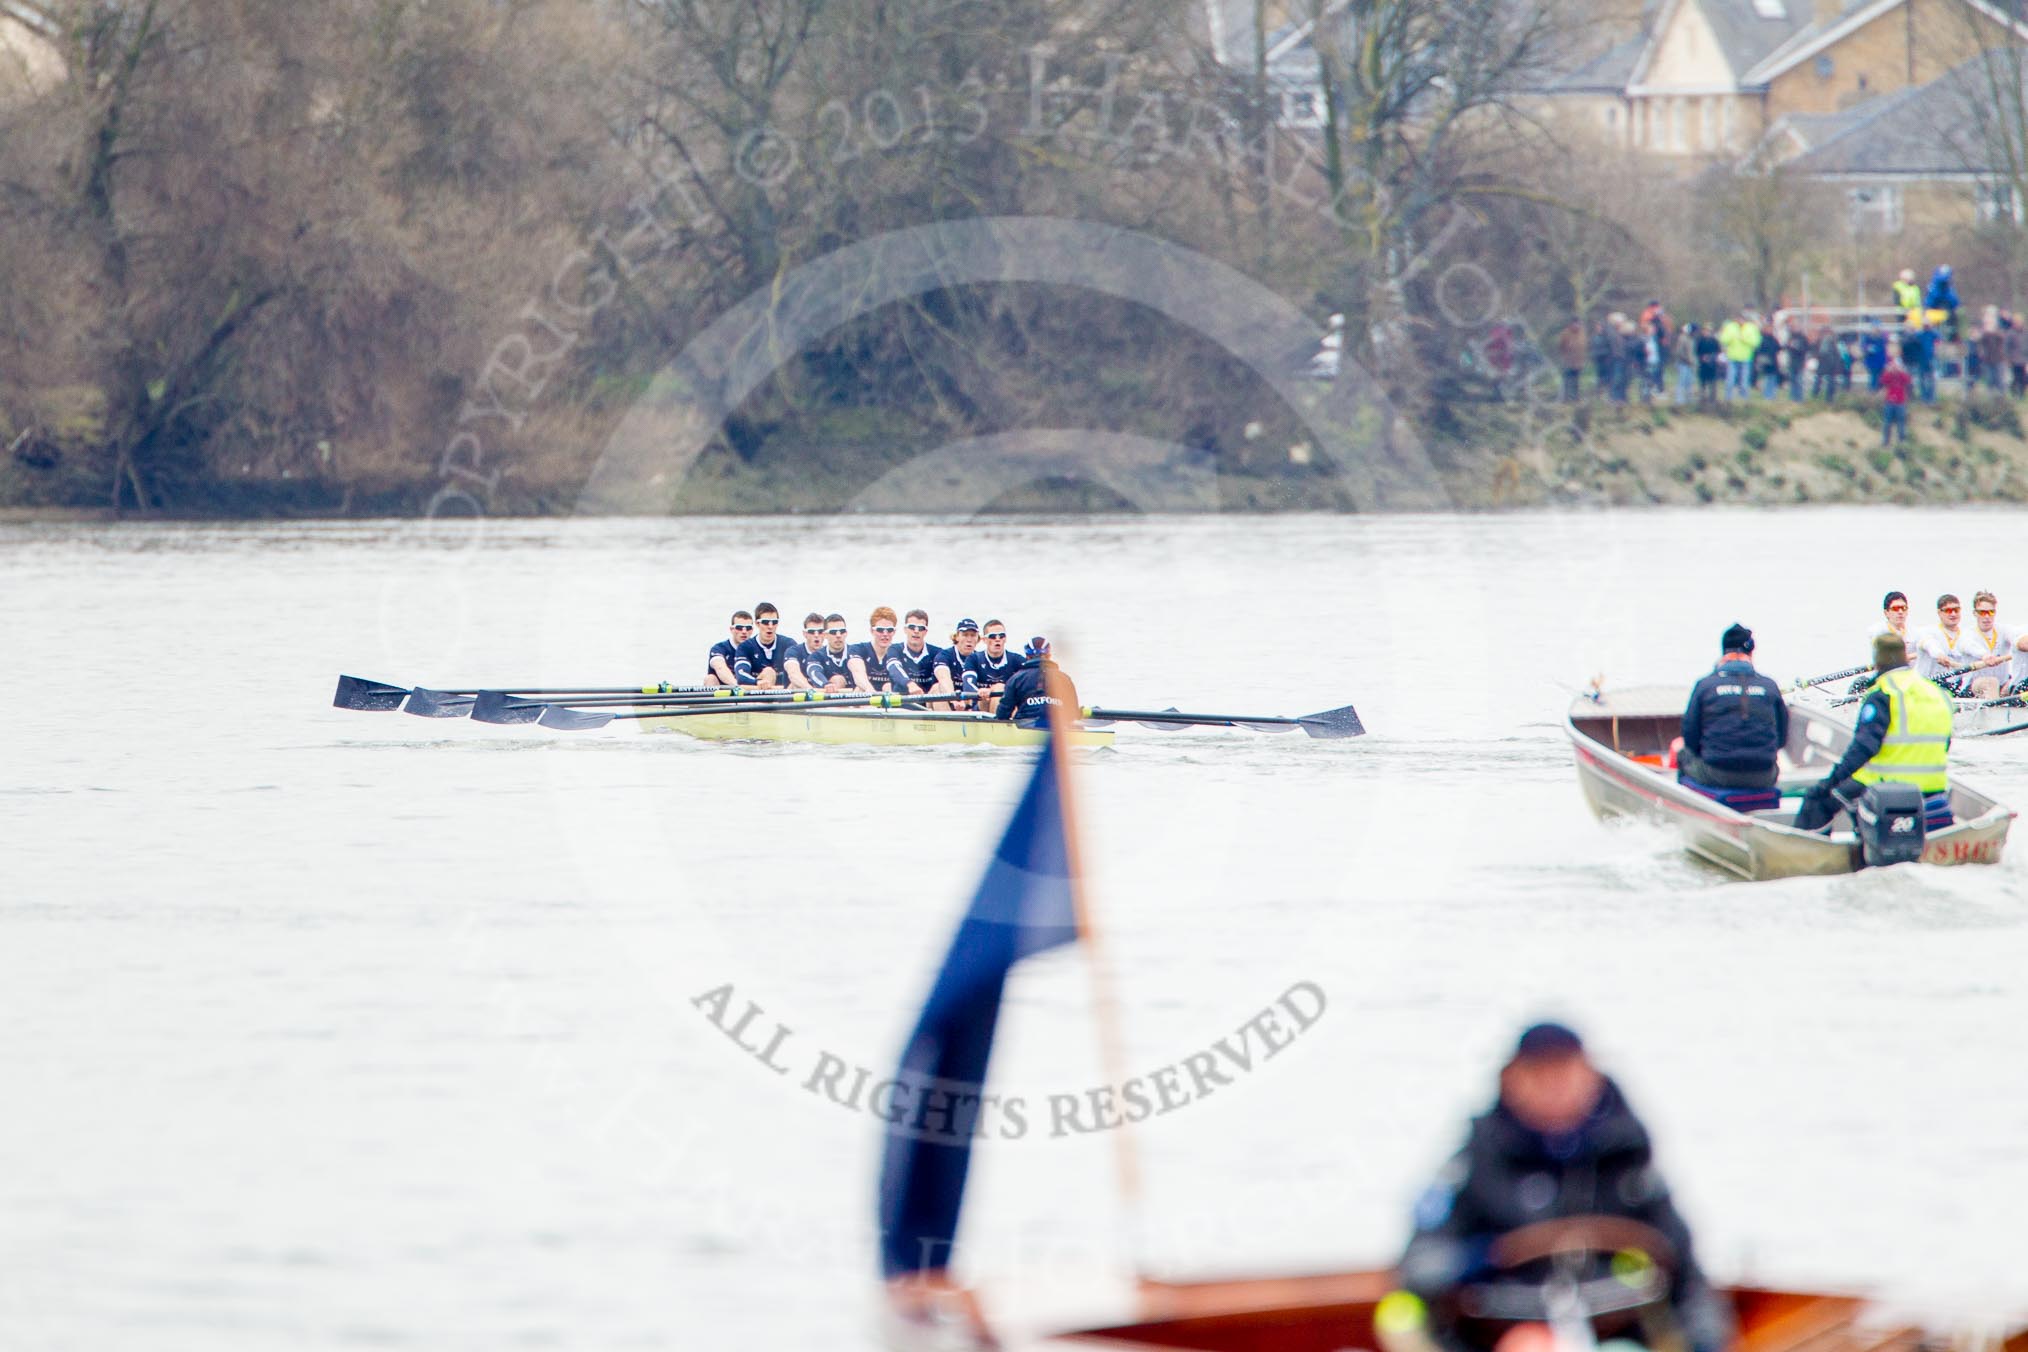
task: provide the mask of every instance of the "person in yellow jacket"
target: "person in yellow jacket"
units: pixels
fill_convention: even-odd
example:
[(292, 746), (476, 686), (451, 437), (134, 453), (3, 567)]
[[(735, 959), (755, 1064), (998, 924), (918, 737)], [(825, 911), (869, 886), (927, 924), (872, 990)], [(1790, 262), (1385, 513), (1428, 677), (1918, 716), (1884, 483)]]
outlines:
[(1722, 325), (1718, 334), (1718, 340), (1726, 360), (1725, 399), (1746, 398), (1753, 388), (1752, 365), (1760, 344), (1761, 330), (1751, 317), (1743, 312)]
[(1905, 313), (1922, 310), (1924, 301), (1922, 288), (1917, 284), (1913, 270), (1903, 268), (1893, 286), (1896, 307)]
[(1947, 764), (1953, 717), (1953, 702), (1932, 682), (1919, 676), (1908, 666), (1905, 642), (1898, 634), (1885, 633), (1874, 640), (1874, 665), (1880, 673), (1861, 707), (1850, 746), (1830, 772), (1806, 794), (1794, 823), (1799, 830), (1816, 831), (1828, 827), (1841, 809), (1850, 807), (1868, 785), (1885, 782), (1910, 783), (1926, 797), (1926, 827), (1931, 831), (1950, 824)]

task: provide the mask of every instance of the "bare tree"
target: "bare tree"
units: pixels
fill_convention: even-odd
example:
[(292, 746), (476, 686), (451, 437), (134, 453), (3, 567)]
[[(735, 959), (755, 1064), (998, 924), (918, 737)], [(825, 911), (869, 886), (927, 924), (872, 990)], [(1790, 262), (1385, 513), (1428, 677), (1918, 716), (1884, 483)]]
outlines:
[(1699, 197), (1705, 207), (1703, 234), (1716, 261), (1727, 271), (1737, 294), (1750, 299), (1763, 313), (1773, 312), (1794, 289), (1819, 247), (1821, 237), (1815, 225), (1825, 207), (1823, 190), (1785, 167), (1777, 166), (1726, 173), (1715, 171)]
[(1417, 238), (1437, 213), (1477, 196), (1515, 190), (1502, 167), (1533, 128), (1519, 102), (1538, 82), (1544, 63), (1557, 51), (1569, 11), (1560, 3), (1517, 5), (1508, 0), (1308, 0), (1324, 100), (1325, 171), (1339, 219), (1366, 262), (1368, 282), (1357, 302), (1366, 310), (1364, 332), (1382, 331), (1399, 316), (1405, 275), (1413, 269)]

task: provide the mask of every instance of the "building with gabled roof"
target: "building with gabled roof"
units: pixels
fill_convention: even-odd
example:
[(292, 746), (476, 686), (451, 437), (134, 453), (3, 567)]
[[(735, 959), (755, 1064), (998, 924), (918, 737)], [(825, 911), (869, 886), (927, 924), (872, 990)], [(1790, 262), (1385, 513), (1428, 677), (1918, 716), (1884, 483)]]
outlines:
[[(2017, 183), (2006, 164), (2006, 147), (1990, 143), (1972, 111), (1975, 102), (1992, 99), (1991, 78), (2013, 79), (2011, 61), (1989, 71), (1983, 57), (1973, 57), (1933, 81), (1881, 95), (1830, 113), (1792, 113), (1777, 119), (1755, 151), (1756, 162), (1842, 192), (1852, 235), (1899, 235), (1905, 230), (2024, 218)], [(2012, 96), (2015, 111), (2028, 106), (2028, 89)]]
[(1834, 114), (1861, 101), (1935, 80), (1990, 43), (2028, 39), (2028, 25), (2013, 22), (1986, 0), (1664, 0), (1642, 20), (1639, 31), (1580, 54), (1540, 94), (1622, 147), (1692, 162), (1738, 158), (1759, 143), (1770, 127), (1785, 117)]

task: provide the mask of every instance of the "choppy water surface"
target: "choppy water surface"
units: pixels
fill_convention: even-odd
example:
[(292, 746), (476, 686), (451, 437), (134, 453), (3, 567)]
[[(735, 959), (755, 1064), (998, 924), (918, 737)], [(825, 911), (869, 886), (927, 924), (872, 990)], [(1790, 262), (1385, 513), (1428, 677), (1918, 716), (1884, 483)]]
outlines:
[[(1519, 1020), (1548, 1011), (1579, 1020), (1648, 1118), (1713, 1269), (1725, 1277), (1870, 1286), (1964, 1311), (2028, 1306), (2013, 1222), (2028, 1194), (2027, 840), (2000, 866), (1735, 886), (1688, 864), (1650, 830), (1601, 828), (1582, 807), (1559, 725), (1566, 684), (1691, 679), (1735, 618), (1757, 628), (1763, 667), (1785, 677), (1855, 664), (1882, 591), (1999, 590), (2003, 616), (2028, 622), (2019, 512), (949, 522), (873, 521), (0, 527), (0, 634), (9, 706), (0, 743), (0, 1160), (0, 1344), (27, 1348), (393, 1346), (869, 1346), (876, 1123), (802, 1088), (823, 1055), (884, 1071), (1026, 768), (1021, 752), (730, 747), (674, 737), (489, 728), (329, 709), (338, 671), (433, 685), (694, 678), (736, 604), (865, 613), (880, 602), (1052, 633), (1089, 702), (1291, 714), (1355, 702), (1372, 733), (1357, 741), (1128, 730), (1081, 773), (1089, 861), (1136, 1074), (1201, 1052), (1300, 981), (1326, 994), (1326, 1013), (1282, 1055), (1135, 1133), (1149, 1195), (1137, 1217), (1114, 1204), (1110, 1137), (1033, 1133), (980, 1152), (965, 1241), (976, 1268), (1044, 1282), (1130, 1255), (1174, 1274), (1370, 1264), (1392, 1257), (1410, 1199), (1456, 1139)], [(997, 1087), (1034, 1105), (1100, 1080), (1085, 965), (1065, 952), (1020, 975), (995, 1068)], [(724, 983), (763, 1007), (747, 1038), (784, 1023), (779, 1075), (727, 1040), (691, 1002)], [(1961, 763), (2009, 803), (2028, 803), (2028, 736), (1962, 747)]]

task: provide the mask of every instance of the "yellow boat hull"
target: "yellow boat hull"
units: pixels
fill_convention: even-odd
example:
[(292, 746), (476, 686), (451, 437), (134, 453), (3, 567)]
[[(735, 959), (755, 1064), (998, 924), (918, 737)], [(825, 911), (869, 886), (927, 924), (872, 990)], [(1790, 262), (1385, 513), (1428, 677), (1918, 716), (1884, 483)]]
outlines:
[[(832, 745), (909, 746), (1039, 746), (1044, 733), (976, 714), (873, 710), (827, 712), (784, 712), (742, 710), (639, 719), (643, 731), (676, 732), (705, 740), (790, 742)], [(1114, 737), (1112, 730), (1077, 728), (1072, 745), (1083, 747), (1110, 746)]]

